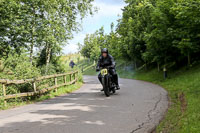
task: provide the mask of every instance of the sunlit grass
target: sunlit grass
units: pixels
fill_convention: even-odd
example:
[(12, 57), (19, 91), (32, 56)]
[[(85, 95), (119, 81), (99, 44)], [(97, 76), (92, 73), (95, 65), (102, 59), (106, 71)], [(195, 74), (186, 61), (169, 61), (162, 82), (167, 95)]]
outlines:
[(98, 72), (95, 71), (97, 70), (93, 67), (90, 68), (83, 72), (83, 75), (98, 75)]
[[(196, 65), (196, 67), (191, 68), (188, 70), (184, 68), (176, 71), (173, 71), (169, 72), (169, 78), (165, 80), (164, 80), (162, 72), (158, 72), (155, 69), (150, 71), (137, 72), (133, 77), (135, 79), (143, 80), (152, 82), (160, 85), (165, 88), (168, 92), (170, 97), (171, 103), (171, 105), (166, 115), (165, 119), (161, 122), (156, 131), (159, 133), (162, 131), (162, 133), (199, 133), (200, 129), (200, 75), (200, 67)], [(183, 96), (185, 100), (186, 100), (184, 104)]]

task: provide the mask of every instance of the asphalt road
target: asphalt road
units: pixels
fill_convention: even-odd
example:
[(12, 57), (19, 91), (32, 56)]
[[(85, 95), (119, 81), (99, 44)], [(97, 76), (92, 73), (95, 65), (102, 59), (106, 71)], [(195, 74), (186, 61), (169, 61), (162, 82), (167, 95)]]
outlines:
[(162, 88), (156, 85), (147, 82), (125, 79), (120, 79), (121, 90), (115, 94), (108, 98), (101, 92), (100, 93), (101, 86), (97, 80), (97, 77), (91, 76), (85, 76), (84, 78), (85, 84), (77, 91), (73, 93), (64, 95), (59, 97), (34, 104), (32, 104), (17, 108), (0, 112), (0, 133), (147, 133), (153, 129), (159, 122), (162, 118), (167, 109), (168, 105), (167, 92)]

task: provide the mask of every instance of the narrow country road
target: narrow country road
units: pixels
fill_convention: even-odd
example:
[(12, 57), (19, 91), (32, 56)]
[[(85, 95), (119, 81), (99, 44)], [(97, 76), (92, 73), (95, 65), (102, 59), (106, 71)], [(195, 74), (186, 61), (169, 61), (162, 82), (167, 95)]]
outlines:
[(108, 98), (105, 97), (103, 93), (100, 92), (101, 86), (97, 80), (97, 77), (91, 76), (85, 76), (84, 78), (85, 84), (81, 88), (73, 93), (64, 95), (59, 97), (34, 104), (32, 104), (5, 111), (0, 111), (0, 133), (147, 133), (151, 130), (157, 125), (167, 109), (168, 105), (167, 92), (162, 88), (156, 85), (147, 82), (125, 79), (120, 79), (121, 89), (120, 91)]

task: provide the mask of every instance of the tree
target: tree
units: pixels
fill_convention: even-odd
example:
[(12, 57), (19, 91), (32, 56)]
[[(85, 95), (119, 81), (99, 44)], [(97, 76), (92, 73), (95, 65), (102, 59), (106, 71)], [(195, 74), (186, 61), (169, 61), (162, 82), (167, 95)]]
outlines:
[[(111, 31), (109, 34), (105, 34), (103, 28), (99, 29), (96, 33), (92, 35), (88, 35), (84, 45), (82, 47), (82, 53), (87, 54), (88, 57), (94, 57), (94, 54), (91, 55), (91, 49), (95, 49), (104, 47), (108, 47), (112, 55), (118, 58), (122, 58), (130, 61), (134, 61), (135, 65), (135, 68), (144, 64), (145, 66), (149, 65), (153, 65), (157, 64), (158, 70), (159, 71), (161, 67), (165, 67), (180, 66), (187, 61), (188, 67), (195, 60), (199, 60), (200, 48), (199, 44), (200, 42), (200, 1), (198, 0), (134, 0), (126, 0), (127, 6), (125, 6), (123, 10), (123, 14), (122, 18), (118, 20), (118, 24), (115, 30), (112, 22), (111, 27)], [(98, 41), (94, 41), (96, 37)]]
[(198, 52), (200, 47), (198, 44), (200, 43), (199, 39), (200, 35), (200, 31), (199, 33), (200, 27), (200, 20), (199, 22), (200, 16), (200, 9), (199, 4), (200, 6), (200, 1), (191, 0), (183, 1), (180, 0), (180, 1), (175, 4), (171, 9), (171, 13), (175, 16), (176, 20), (175, 19), (176, 25), (174, 28), (174, 33), (176, 37), (173, 42), (175, 47), (178, 47), (180, 50), (182, 55), (186, 56), (188, 61), (188, 66), (190, 66), (191, 62), (191, 55)]
[(0, 48), (1, 52), (0, 54), (0, 58), (5, 58), (11, 53), (15, 53), (22, 54), (26, 50), (29, 54), (30, 61), (32, 65), (34, 57), (33, 58), (35, 48), (44, 49), (46, 50), (46, 69), (51, 61), (52, 50), (54, 50), (55, 56), (57, 56), (56, 54), (61, 52), (62, 47), (67, 44), (67, 41), (73, 37), (72, 32), (78, 32), (80, 28), (80, 24), (78, 18), (82, 19), (88, 14), (93, 14), (92, 0), (53, 0), (49, 1), (39, 0), (1, 0), (0, 3)]

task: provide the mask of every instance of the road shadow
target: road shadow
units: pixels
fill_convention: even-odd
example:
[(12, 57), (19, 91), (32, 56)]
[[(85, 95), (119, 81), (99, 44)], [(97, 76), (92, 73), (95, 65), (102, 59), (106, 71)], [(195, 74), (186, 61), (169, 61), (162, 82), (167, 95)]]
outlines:
[[(76, 92), (61, 96), (41, 102), (34, 104), (36, 108), (24, 113), (20, 114), (16, 116), (0, 120), (3, 124), (0, 123), (0, 133), (40, 133), (40, 132), (44, 133), (48, 132), (49, 133), (79, 133), (81, 130), (81, 133), (91, 133), (96, 131), (105, 133), (105, 126), (112, 126), (113, 120), (107, 116), (112, 116), (113, 118), (118, 117), (118, 113), (110, 111), (110, 108), (117, 108), (118, 104), (115, 102), (115, 98), (120, 94), (118, 92), (110, 97), (106, 97), (103, 92), (100, 92), (101, 86), (99, 82), (96, 77), (92, 78), (90, 77), (84, 77), (85, 84), (91, 88), (88, 90), (80, 89), (83, 91), (76, 91)], [(102, 114), (100, 115), (97, 114)]]
[[(57, 133), (59, 129), (65, 130), (63, 129), (69, 130), (67, 129), (75, 130), (78, 126), (83, 129), (83, 133), (89, 132), (85, 129), (97, 128), (95, 129), (101, 129), (104, 125), (109, 124), (109, 121), (106, 121), (106, 117), (101, 117), (96, 114), (101, 113), (103, 112), (101, 111), (109, 110), (110, 105), (106, 107), (105, 102), (112, 98), (106, 98), (104, 94), (100, 92), (82, 92), (78, 93), (72, 93), (66, 96), (62, 96), (52, 99), (44, 101), (36, 104), (40, 106), (44, 104), (44, 108), (38, 109), (22, 114), (24, 116), (17, 116), (16, 120), (9, 120), (9, 118), (2, 122), (4, 123), (4, 124), (0, 126), (0, 133), (8, 133), (12, 132), (17, 133), (29, 133), (29, 132), (33, 133), (44, 132)], [(69, 131), (69, 133), (76, 133), (76, 131)], [(21, 120), (20, 117), (24, 117)], [(106, 114), (104, 115), (110, 115), (108, 114), (110, 113)], [(92, 89), (96, 90), (96, 88)], [(66, 131), (61, 131), (64, 132)]]

